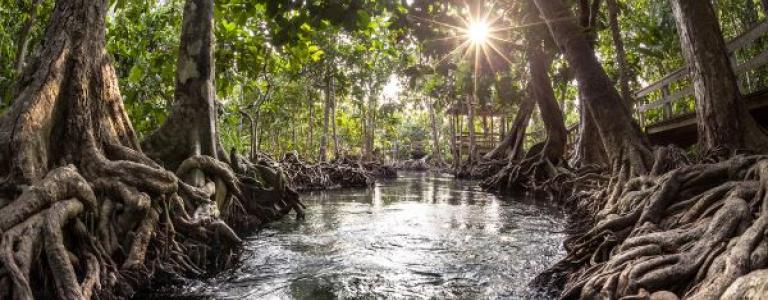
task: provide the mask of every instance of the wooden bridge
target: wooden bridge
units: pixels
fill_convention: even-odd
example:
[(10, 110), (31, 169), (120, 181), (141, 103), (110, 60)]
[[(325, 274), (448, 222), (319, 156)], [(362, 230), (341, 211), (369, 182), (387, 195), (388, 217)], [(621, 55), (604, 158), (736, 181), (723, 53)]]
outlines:
[[(694, 144), (697, 140), (697, 126), (695, 112), (695, 102), (691, 77), (687, 67), (683, 67), (672, 72), (656, 82), (649, 85), (635, 93), (635, 116), (641, 126), (649, 137), (652, 143), (660, 145), (675, 144), (684, 147)], [(768, 22), (763, 21), (727, 43), (727, 47), (733, 68), (739, 79), (739, 86), (746, 102), (756, 120), (764, 126), (768, 126), (768, 78), (768, 48), (768, 39), (766, 35), (768, 31)]]

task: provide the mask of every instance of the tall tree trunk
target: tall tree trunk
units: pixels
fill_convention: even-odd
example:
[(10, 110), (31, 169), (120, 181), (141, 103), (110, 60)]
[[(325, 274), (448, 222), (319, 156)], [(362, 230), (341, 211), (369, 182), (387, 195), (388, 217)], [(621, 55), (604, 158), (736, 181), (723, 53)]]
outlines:
[[(485, 159), (502, 159), (517, 160), (522, 158), (523, 151), (523, 147), (527, 129), (534, 107), (536, 103), (532, 93), (530, 93), (523, 97), (519, 105), (518, 111), (512, 124), (510, 130), (498, 146), (485, 155)], [(529, 92), (533, 88), (529, 86)]]
[(432, 137), (432, 154), (435, 161), (440, 165), (444, 164), (442, 153), (441, 154), (440, 140), (439, 136), (440, 136), (435, 109), (434, 106), (434, 102), (427, 104), (430, 122)]
[(477, 100), (476, 91), (473, 91), (473, 94), (467, 98), (467, 114), (468, 116), (467, 125), (469, 136), (468, 162), (469, 165), (472, 165), (476, 160), (477, 153), (476, 142), (475, 119), (475, 115), (474, 106)]
[(175, 99), (170, 115), (163, 125), (142, 142), (142, 147), (149, 156), (165, 163), (168, 168), (175, 169), (186, 159), (194, 155), (204, 155), (219, 159), (227, 158), (219, 155), (220, 144), (217, 129), (217, 115), (214, 79), (214, 67), (213, 0), (187, 0), (185, 5), (177, 64)]
[(603, 69), (590, 45), (584, 32), (574, 20), (573, 13), (559, 0), (534, 0), (536, 5), (543, 16), (555, 40), (563, 50), (566, 58), (574, 70), (583, 98), (584, 103), (594, 119), (604, 143), (610, 159), (611, 165), (615, 173), (623, 172), (624, 178), (636, 175), (643, 175), (648, 173), (652, 164), (653, 156), (645, 137), (633, 119), (630, 111), (613, 86), (612, 82)]
[(457, 144), (457, 128), (456, 124), (458, 121), (458, 115), (452, 115), (450, 122), (451, 144), (452, 166), (454, 170), (458, 169), (461, 160), (459, 148), (457, 148), (461, 146)]
[(731, 66), (724, 40), (712, 6), (709, 1), (684, 0), (670, 0), (679, 33), (684, 56), (692, 74), (696, 100), (696, 109), (700, 146), (702, 151), (707, 152), (721, 150), (739, 150), (746, 149), (762, 152), (768, 150), (768, 137), (760, 126), (754, 120), (741, 96), (736, 76)]
[(624, 99), (630, 109), (632, 109), (633, 102), (633, 98), (630, 91), (628, 73), (629, 75), (629, 66), (627, 62), (626, 53), (618, 19), (619, 11), (617, 0), (606, 0), (609, 19), (609, 25), (611, 32), (612, 38), (616, 53), (616, 57), (618, 72), (618, 82), (622, 98)]
[[(580, 114), (579, 137), (576, 145), (575, 154), (572, 159), (571, 164), (576, 167), (594, 165), (604, 167), (609, 165), (607, 151), (594, 119), (583, 101), (584, 97), (580, 89), (577, 94), (580, 100), (578, 109)], [(591, 9), (588, 4), (588, 0), (581, 0), (587, 4), (582, 3), (579, 8), (580, 18), (579, 24), (584, 28), (592, 29), (595, 25), (593, 22), (595, 18), (590, 17), (595, 11)], [(597, 41), (597, 36), (595, 30), (589, 30), (587, 37), (590, 47), (594, 48), (594, 46)]]
[(323, 162), (327, 161), (327, 154), (329, 134), (330, 118), (332, 104), (331, 100), (330, 81), (330, 75), (326, 73), (325, 86), (325, 96), (323, 118), (323, 130), (320, 143), (318, 162)]
[(257, 145), (256, 126), (255, 121), (252, 115), (248, 112), (244, 110), (240, 110), (241, 115), (248, 120), (249, 134), (249, 142), (250, 146), (249, 155), (249, 159), (256, 160), (257, 152), (256, 143)]
[(314, 92), (310, 90), (308, 94), (308, 105), (309, 109), (308, 128), (309, 133), (308, 134), (306, 142), (306, 146), (307, 150), (306, 157), (312, 157), (313, 153), (314, 141), (314, 129), (315, 125), (314, 114)]
[(331, 120), (333, 141), (334, 145), (334, 155), (335, 159), (340, 157), (340, 152), (339, 137), (337, 131), (337, 120), (336, 118), (337, 104), (335, 96), (335, 89), (333, 93), (334, 94), (332, 106), (332, 111)]
[(369, 124), (367, 128), (369, 135), (367, 149), (367, 153), (366, 160), (373, 160), (373, 154), (375, 151), (375, 141), (377, 110), (377, 104), (376, 97), (370, 97), (370, 105), (368, 109), (370, 115), (368, 119)]
[(500, 118), (498, 128), (499, 126), (499, 133), (500, 139), (506, 136), (507, 128), (507, 117), (504, 115), (503, 114)]
[(553, 163), (557, 163), (561, 161), (565, 153), (565, 149), (567, 141), (567, 135), (562, 112), (559, 107), (553, 91), (550, 78), (548, 72), (551, 61), (543, 52), (540, 38), (535, 38), (536, 33), (528, 35), (529, 43), (528, 52), (529, 66), (531, 77), (531, 84), (533, 88), (533, 98), (535, 98), (547, 133), (546, 141), (542, 151), (543, 157)]

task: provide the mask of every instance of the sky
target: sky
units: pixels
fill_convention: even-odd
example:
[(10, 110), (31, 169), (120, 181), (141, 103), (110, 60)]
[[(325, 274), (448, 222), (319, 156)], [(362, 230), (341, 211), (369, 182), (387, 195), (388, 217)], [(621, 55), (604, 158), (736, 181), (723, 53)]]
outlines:
[(397, 100), (402, 92), (402, 85), (397, 75), (394, 74), (390, 75), (388, 83), (384, 87), (382, 93), (383, 99), (385, 103)]

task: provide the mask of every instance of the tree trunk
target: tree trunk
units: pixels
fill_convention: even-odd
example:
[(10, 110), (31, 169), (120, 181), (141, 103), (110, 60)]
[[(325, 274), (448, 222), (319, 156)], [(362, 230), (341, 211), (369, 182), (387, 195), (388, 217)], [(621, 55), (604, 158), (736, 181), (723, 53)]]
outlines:
[[(519, 105), (518, 111), (508, 133), (497, 147), (485, 155), (484, 159), (502, 159), (517, 160), (522, 158), (524, 142), (529, 121), (536, 103), (531, 92), (529, 95), (524, 96)], [(529, 91), (533, 89), (530, 87)]]
[(763, 9), (763, 11), (765, 16), (768, 16), (768, 0), (761, 0), (761, 5)]
[(456, 124), (458, 121), (458, 115), (455, 114), (451, 116), (450, 125), (451, 139), (450, 143), (451, 147), (452, 162), (452, 166), (454, 170), (458, 169), (461, 158), (460, 156), (459, 145), (457, 145), (457, 128)]
[(499, 124), (499, 135), (500, 137), (504, 137), (506, 136), (507, 128), (507, 119), (505, 115), (504, 115), (500, 117)]
[(257, 144), (256, 127), (255, 120), (251, 114), (244, 110), (240, 110), (241, 115), (248, 120), (249, 128), (249, 145), (250, 143), (249, 159), (255, 160), (257, 155), (257, 151), (256, 144)]
[(429, 116), (431, 128), (432, 136), (432, 154), (435, 161), (440, 165), (444, 164), (443, 157), (441, 151), (439, 135), (439, 131), (436, 114), (434, 107), (434, 103), (428, 103), (427, 105)]
[(329, 135), (330, 117), (332, 103), (330, 97), (331, 97), (330, 84), (330, 75), (326, 74), (325, 99), (324, 103), (323, 124), (323, 130), (320, 143), (318, 162), (325, 162), (327, 159), (327, 152)]
[(561, 161), (565, 153), (565, 149), (567, 141), (567, 135), (562, 112), (559, 107), (553, 91), (550, 78), (548, 72), (551, 61), (542, 50), (541, 39), (532, 36), (536, 34), (529, 34), (529, 43), (528, 51), (529, 67), (531, 75), (531, 84), (533, 88), (533, 98), (535, 98), (546, 130), (547, 136), (545, 144), (542, 152), (543, 157), (556, 164)]
[(627, 176), (648, 174), (653, 157), (646, 139), (633, 119), (630, 111), (626, 106), (602, 67), (588, 41), (584, 32), (574, 20), (573, 15), (563, 4), (561, 0), (535, 0), (536, 5), (546, 21), (555, 40), (562, 49), (567, 60), (574, 70), (585, 105), (592, 115), (602, 138), (610, 159), (611, 165), (617, 174), (621, 169)]
[(467, 114), (468, 116), (467, 125), (469, 136), (468, 163), (471, 166), (476, 160), (477, 153), (476, 142), (474, 105), (477, 99), (476, 95), (476, 91), (474, 91), (472, 96), (467, 97)]
[(670, 0), (679, 33), (684, 56), (692, 74), (696, 100), (696, 109), (699, 137), (699, 144), (703, 152), (708, 153), (720, 150), (728, 150), (732, 151), (745, 149), (761, 152), (768, 150), (768, 137), (749, 112), (740, 92), (736, 76), (732, 68), (723, 37), (711, 3), (707, 1), (685, 0)]
[[(583, 100), (584, 98), (580, 89), (577, 94), (580, 100), (578, 109), (580, 114), (579, 135), (578, 141), (576, 145), (575, 154), (571, 162), (572, 166), (579, 167), (594, 165), (595, 166), (604, 167), (609, 165), (607, 152), (602, 139), (599, 133), (595, 121)], [(586, 0), (587, 4), (582, 4), (579, 9), (580, 15), (580, 25), (585, 28), (594, 28), (593, 22), (594, 18), (591, 18), (593, 11)], [(595, 30), (590, 30), (588, 36), (589, 45), (594, 49), (594, 45), (597, 41), (597, 37)]]
[(28, 52), (29, 43), (31, 38), (31, 32), (37, 20), (37, 12), (38, 8), (42, 2), (42, 0), (33, 0), (30, 4), (30, 9), (27, 20), (24, 23), (19, 33), (18, 38), (16, 57), (14, 61), (14, 69), (16, 72), (16, 74), (21, 74), (25, 65), (26, 61), (26, 57)]
[(333, 94), (332, 111), (331, 118), (332, 132), (334, 147), (334, 158), (339, 158), (340, 156), (340, 152), (339, 137), (337, 131), (337, 125), (336, 112), (337, 108), (335, 94), (335, 88), (332, 94)]
[(308, 102), (309, 111), (308, 126), (308, 131), (309, 131), (306, 142), (307, 153), (307, 157), (312, 157), (313, 153), (314, 139), (314, 99), (314, 93), (310, 89), (309, 93)]
[(622, 36), (618, 20), (619, 10), (617, 0), (606, 0), (609, 19), (609, 24), (616, 53), (616, 57), (618, 72), (618, 82), (621, 95), (631, 111), (633, 103), (633, 99), (629, 85), (629, 66), (627, 62), (626, 53)]
[[(595, 165), (593, 166), (604, 167), (608, 166), (608, 157), (603, 142), (591, 113), (582, 102), (579, 106), (580, 119), (579, 128), (579, 135), (576, 147), (576, 154), (571, 162), (573, 166), (577, 167)], [(583, 99), (583, 97), (578, 98)]]
[(195, 155), (204, 155), (219, 159), (227, 158), (219, 156), (219, 138), (217, 132), (217, 116), (214, 79), (214, 64), (213, 4), (213, 0), (187, 0), (185, 6), (177, 65), (175, 99), (170, 115), (163, 125), (142, 142), (142, 147), (149, 156), (165, 163), (168, 168), (175, 169), (186, 159)]

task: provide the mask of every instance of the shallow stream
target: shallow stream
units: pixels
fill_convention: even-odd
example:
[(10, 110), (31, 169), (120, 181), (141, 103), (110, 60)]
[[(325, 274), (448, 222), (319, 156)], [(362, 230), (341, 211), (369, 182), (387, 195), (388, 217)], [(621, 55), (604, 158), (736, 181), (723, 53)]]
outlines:
[(382, 180), (370, 189), (315, 192), (302, 195), (303, 202), (307, 205), (306, 220), (300, 221), (289, 218), (270, 226), (248, 240), (243, 260), (239, 267), (206, 281), (190, 283), (171, 292), (175, 296), (185, 296), (221, 299), (375, 299), (381, 298), (434, 299), (456, 298), (463, 299), (520, 299), (541, 298), (528, 288), (528, 283), (540, 272), (564, 254), (561, 244), (564, 238), (565, 216), (556, 210), (499, 198), (480, 190), (476, 182), (420, 173), (406, 173), (394, 180)]

